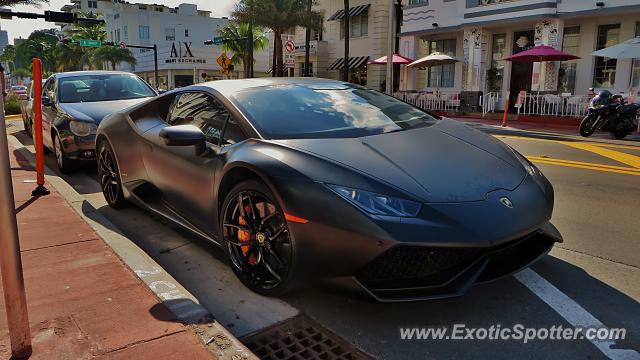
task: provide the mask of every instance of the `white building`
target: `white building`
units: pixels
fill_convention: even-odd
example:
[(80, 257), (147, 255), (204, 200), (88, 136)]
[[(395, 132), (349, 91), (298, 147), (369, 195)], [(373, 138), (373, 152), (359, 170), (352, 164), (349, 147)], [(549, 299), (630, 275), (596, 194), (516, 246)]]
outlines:
[[(612, 0), (602, 1), (570, 0), (409, 0), (409, 4), (404, 7), (400, 54), (417, 59), (435, 51), (443, 52), (457, 57), (463, 61), (456, 64), (434, 67), (429, 70), (413, 69), (403, 72), (401, 88), (407, 90), (432, 90), (437, 87), (451, 91), (465, 91), (477, 94), (493, 91), (504, 95), (510, 90), (512, 97), (521, 91), (534, 92), (553, 92), (571, 94), (587, 94), (589, 87), (610, 89), (615, 92), (627, 92), (631, 86), (638, 89), (640, 82), (640, 62), (636, 61), (632, 67), (632, 61), (598, 58), (591, 55), (593, 51), (616, 44), (640, 35), (640, 2), (636, 0)], [(511, 63), (503, 58), (540, 44), (550, 45), (557, 49), (579, 56), (579, 60), (563, 62), (533, 63)]]
[[(385, 77), (385, 67), (380, 65), (367, 65), (367, 61), (387, 55), (388, 22), (389, 6), (392, 0), (350, 0), (350, 49), (349, 53), (350, 81), (375, 89), (379, 89)], [(328, 78), (339, 79), (341, 70), (344, 66), (344, 37), (343, 33), (344, 5), (343, 0), (320, 0), (315, 9), (323, 13), (323, 19), (322, 28), (312, 32), (311, 36), (310, 53), (311, 70), (314, 76)], [(300, 76), (303, 72), (305, 52), (305, 28), (298, 28), (295, 32), (294, 42), (295, 46), (295, 75)]]
[[(218, 31), (228, 24), (228, 19), (211, 17), (211, 11), (199, 10), (195, 4), (181, 4), (176, 8), (160, 5), (140, 4), (108, 0), (73, 0), (73, 5), (68, 5), (62, 8), (63, 11), (77, 11), (98, 13), (104, 16), (109, 41), (122, 42), (132, 45), (152, 46), (156, 44), (158, 49), (159, 85), (163, 88), (171, 88), (188, 85), (208, 79), (221, 79), (220, 66), (215, 61), (222, 52), (219, 46), (204, 45), (204, 41), (219, 35)], [(131, 49), (138, 63), (132, 67), (126, 64), (119, 64), (119, 70), (133, 71), (154, 85), (154, 60), (153, 51), (142, 49)], [(268, 62), (256, 63), (255, 73), (268, 71)], [(242, 65), (235, 72), (236, 77), (241, 75)]]

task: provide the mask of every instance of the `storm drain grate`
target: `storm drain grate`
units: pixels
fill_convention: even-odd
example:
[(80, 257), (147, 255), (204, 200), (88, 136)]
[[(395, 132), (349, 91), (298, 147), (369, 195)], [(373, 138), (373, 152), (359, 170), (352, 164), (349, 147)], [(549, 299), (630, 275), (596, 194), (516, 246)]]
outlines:
[(255, 354), (261, 359), (265, 360), (269, 359), (278, 360), (284, 359), (291, 360), (298, 359), (302, 360), (313, 359), (330, 360), (337, 359), (341, 360), (372, 359), (374, 358), (362, 352), (307, 316), (301, 315), (280, 323), (242, 339), (243, 343)]

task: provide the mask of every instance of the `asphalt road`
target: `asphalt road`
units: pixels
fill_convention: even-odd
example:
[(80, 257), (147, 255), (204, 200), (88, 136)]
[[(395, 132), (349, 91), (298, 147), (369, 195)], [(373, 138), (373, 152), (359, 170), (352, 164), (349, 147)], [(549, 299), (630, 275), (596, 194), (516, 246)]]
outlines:
[[(640, 359), (640, 147), (633, 144), (623, 145), (619, 142), (576, 142), (566, 138), (545, 139), (522, 132), (498, 137), (534, 161), (553, 184), (556, 192), (556, 205), (552, 220), (566, 240), (529, 271), (485, 285), (476, 286), (461, 298), (413, 303), (391, 304), (376, 303), (352, 287), (343, 279), (320, 281), (282, 299), (265, 298), (249, 292), (235, 278), (225, 262), (222, 252), (167, 222), (136, 208), (115, 211), (106, 206), (95, 177), (95, 168), (89, 167), (71, 175), (62, 176), (97, 209), (193, 294), (222, 323), (237, 336), (242, 336), (291, 317), (301, 312), (310, 316), (360, 348), (378, 358), (391, 359), (519, 358), (526, 359), (553, 358)], [(525, 344), (514, 340), (400, 340), (400, 327), (452, 328), (453, 324), (464, 324), (469, 327), (512, 326), (519, 324), (533, 328), (594, 324), (627, 329), (626, 339), (611, 343), (583, 340), (535, 340)], [(21, 124), (15, 121), (9, 129), (24, 145), (32, 145), (31, 139), (20, 131)], [(51, 169), (56, 169), (54, 157), (48, 154), (45, 161)]]

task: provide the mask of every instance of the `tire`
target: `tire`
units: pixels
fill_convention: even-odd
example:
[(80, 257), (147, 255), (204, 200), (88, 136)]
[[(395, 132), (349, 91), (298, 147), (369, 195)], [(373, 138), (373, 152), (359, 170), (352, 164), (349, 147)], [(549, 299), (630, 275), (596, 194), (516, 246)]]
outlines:
[[(227, 194), (221, 210), (220, 225), (220, 233), (223, 243), (224, 250), (233, 271), (240, 281), (251, 290), (259, 294), (267, 296), (280, 296), (294, 289), (300, 279), (296, 273), (296, 249), (294, 238), (289, 230), (282, 210), (275, 197), (266, 185), (256, 180), (248, 180), (237, 185)], [(258, 218), (254, 219), (252, 214), (258, 214)], [(243, 206), (238, 205), (242, 201)]]
[(611, 136), (616, 139), (622, 139), (626, 137), (629, 133), (624, 127), (624, 124), (618, 124), (618, 125), (615, 129), (611, 131)]
[(595, 128), (594, 123), (598, 118), (594, 116), (586, 116), (582, 121), (580, 125), (580, 132), (581, 136), (585, 137), (589, 137), (590, 136), (595, 132)]
[(116, 161), (115, 155), (108, 141), (104, 140), (99, 142), (97, 149), (97, 167), (98, 179), (105, 199), (110, 207), (118, 209), (126, 207), (130, 205), (124, 196), (119, 169)]
[(54, 133), (53, 139), (54, 151), (54, 155), (56, 158), (56, 163), (61, 173), (66, 174), (72, 173), (76, 170), (77, 166), (76, 162), (68, 158), (63, 149), (62, 142), (60, 138), (57, 133)]

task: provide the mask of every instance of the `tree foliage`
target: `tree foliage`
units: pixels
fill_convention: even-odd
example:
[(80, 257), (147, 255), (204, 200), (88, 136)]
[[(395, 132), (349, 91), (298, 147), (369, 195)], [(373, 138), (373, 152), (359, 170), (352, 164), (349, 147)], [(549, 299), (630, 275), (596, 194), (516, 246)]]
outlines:
[(109, 63), (112, 70), (116, 70), (116, 65), (123, 62), (132, 65), (132, 66), (136, 64), (136, 59), (133, 55), (129, 49), (122, 49), (118, 47), (112, 46), (104, 46), (99, 48), (95, 49), (91, 55), (92, 63), (96, 64)]
[[(244, 65), (247, 60), (248, 45), (247, 39), (249, 36), (249, 23), (243, 23), (229, 22), (226, 27), (223, 28), (218, 31), (219, 35), (225, 39), (222, 48), (226, 51), (233, 52), (232, 60), (232, 64), (237, 65), (243, 64)], [(260, 50), (265, 48), (268, 44), (268, 39), (265, 35), (263, 27), (252, 27), (253, 39), (253, 50)]]
[(44, 3), (48, 4), (50, 0), (0, 0), (0, 7), (12, 7), (18, 5), (29, 5), (36, 6), (38, 7)]

